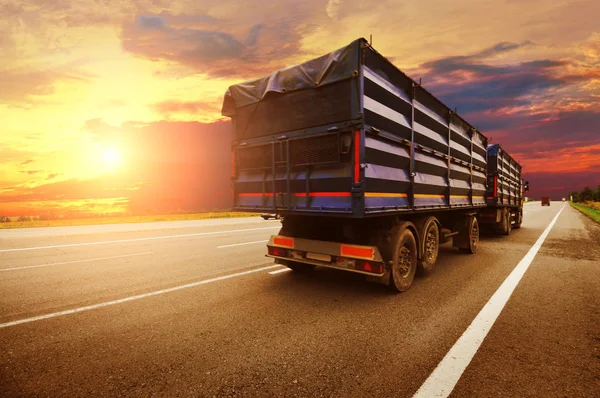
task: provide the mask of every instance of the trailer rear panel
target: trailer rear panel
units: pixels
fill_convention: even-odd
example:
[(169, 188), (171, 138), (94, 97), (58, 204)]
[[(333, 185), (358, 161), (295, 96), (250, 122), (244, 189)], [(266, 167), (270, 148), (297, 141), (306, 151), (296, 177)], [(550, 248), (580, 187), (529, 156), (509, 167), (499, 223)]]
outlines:
[(488, 205), (493, 206), (500, 207), (504, 206), (517, 207), (521, 206), (523, 193), (522, 188), (522, 166), (517, 162), (498, 144), (494, 144), (487, 147), (488, 169), (488, 186), (487, 199)]
[(485, 207), (487, 138), (378, 53), (362, 38), (345, 47), (312, 61), (276, 72), (263, 78), (230, 87), (225, 97), (222, 114), (232, 118), (234, 141), (232, 147), (232, 174), (235, 210), (280, 213), (285, 215), (302, 214), (316, 214), (360, 217), (409, 212)]

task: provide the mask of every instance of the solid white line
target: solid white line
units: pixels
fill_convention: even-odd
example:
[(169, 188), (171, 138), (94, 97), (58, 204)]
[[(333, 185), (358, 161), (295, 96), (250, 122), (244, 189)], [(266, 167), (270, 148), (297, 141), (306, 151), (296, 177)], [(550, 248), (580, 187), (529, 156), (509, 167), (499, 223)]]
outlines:
[(445, 397), (449, 396), (466, 368), (469, 364), (518, 284), (529, 267), (558, 218), (564, 208), (564, 204), (557, 214), (532, 247), (481, 310), (474, 320), (415, 394), (415, 398)]
[(221, 246), (217, 246), (217, 248), (225, 248), (239, 246), (252, 244), (263, 243), (268, 242), (268, 240), (261, 240), (259, 241), (247, 242), (235, 244), (225, 245)]
[(0, 324), (0, 328), (3, 328), (50, 318), (82, 312), (114, 305), (145, 298), (198, 286), (214, 282), (233, 278), (259, 272), (281, 266), (279, 265), (273, 265), (265, 267), (223, 276), (191, 283), (170, 288), (160, 290), (138, 295), (128, 297), (121, 299), (91, 305), (54, 313), (28, 318)]
[(285, 272), (291, 271), (291, 269), (289, 268), (286, 268), (282, 269), (274, 271), (269, 272), (268, 274), (273, 275)]
[(0, 250), (0, 252), (7, 252), (24, 251), (46, 249), (68, 247), (99, 245), (106, 244), (127, 242), (144, 241), (166, 239), (185, 237), (214, 235), (240, 232), (264, 230), (281, 228), (281, 226), (275, 226), (271, 227), (267, 227), (246, 229), (222, 231), (218, 231), (198, 233), (173, 235), (154, 237), (129, 239), (106, 241), (83, 243), (58, 245), (34, 247), (11, 249), (6, 249)]
[(131, 254), (115, 256), (99, 258), (72, 261), (62, 262), (47, 264), (28, 266), (0, 269), (0, 271), (10, 271), (26, 269), (35, 268), (46, 267), (58, 265), (71, 264), (77, 263), (97, 261), (111, 259), (129, 257), (149, 254), (153, 254), (155, 252), (145, 252), (141, 253)]

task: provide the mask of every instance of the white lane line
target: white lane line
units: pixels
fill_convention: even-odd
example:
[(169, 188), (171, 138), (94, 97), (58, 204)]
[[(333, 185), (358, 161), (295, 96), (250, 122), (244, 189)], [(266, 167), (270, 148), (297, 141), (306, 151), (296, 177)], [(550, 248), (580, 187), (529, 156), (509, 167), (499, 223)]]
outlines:
[(116, 243), (128, 242), (145, 241), (167, 239), (197, 236), (204, 236), (222, 234), (251, 231), (275, 229), (281, 228), (281, 226), (275, 226), (271, 227), (267, 227), (246, 229), (222, 231), (218, 231), (198, 233), (162, 236), (156, 237), (140, 238), (117, 240), (82, 243), (45, 246), (10, 249), (2, 249), (0, 252), (10, 252), (23, 251), (47, 249), (55, 248), (83, 246), (98, 245)]
[(258, 241), (248, 242), (233, 244), (227, 245), (217, 246), (217, 248), (225, 248), (239, 246), (254, 244), (263, 243), (268, 242), (268, 240), (262, 240)]
[(281, 265), (274, 265), (260, 268), (209, 279), (169, 288), (138, 295), (128, 297), (120, 299), (101, 303), (53, 313), (43, 315), (9, 322), (0, 324), (0, 328), (4, 328), (8, 327), (56, 317), (92, 310), (136, 300), (172, 292), (198, 286), (214, 282), (233, 278), (263, 271), (277, 267)]
[(285, 269), (281, 269), (269, 272), (268, 274), (273, 275), (274, 275), (285, 272), (291, 271), (291, 269), (289, 268), (283, 268)]
[(72, 264), (86, 262), (90, 262), (111, 259), (130, 257), (143, 255), (150, 254), (154, 254), (154, 252), (142, 252), (144, 253), (139, 253), (123, 255), (107, 257), (90, 259), (62, 262), (47, 264), (36, 265), (30, 266), (16, 267), (12, 268), (0, 269), (0, 272), (5, 271), (11, 271), (27, 269), (45, 267), (60, 265), (68, 264)]
[(554, 218), (535, 243), (482, 309), (466, 330), (415, 394), (412, 398), (448, 397), (452, 391), (466, 368), (469, 364), (518, 284), (529, 267), (558, 218), (564, 208), (564, 204)]

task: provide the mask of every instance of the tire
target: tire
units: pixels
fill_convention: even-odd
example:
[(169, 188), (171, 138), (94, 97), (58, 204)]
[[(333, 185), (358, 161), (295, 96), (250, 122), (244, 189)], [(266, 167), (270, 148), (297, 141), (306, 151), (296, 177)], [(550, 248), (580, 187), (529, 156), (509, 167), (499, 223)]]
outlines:
[(463, 229), (459, 232), (463, 237), (463, 241), (458, 250), (462, 253), (470, 254), (474, 254), (477, 252), (479, 240), (479, 233), (480, 231), (478, 222), (476, 217), (472, 216), (468, 216), (463, 225)]
[(508, 213), (507, 209), (502, 209), (501, 221), (495, 225), (495, 232), (498, 234), (507, 235), (511, 232), (508, 231), (509, 226), (506, 224), (510, 224), (506, 221), (510, 219), (506, 217)]
[(431, 217), (424, 223), (423, 232), (421, 236), (422, 248), (422, 256), (418, 263), (419, 269), (425, 272), (428, 272), (432, 270), (437, 262), (439, 252), (440, 240), (439, 228), (435, 218)]
[(392, 264), (388, 286), (393, 292), (406, 292), (411, 286), (414, 279), (417, 267), (418, 249), (416, 240), (412, 231), (405, 225), (399, 226), (393, 235), (392, 245)]
[(506, 219), (505, 224), (506, 222), (506, 228), (503, 232), (504, 235), (510, 235), (511, 231), (512, 231), (511, 216), (510, 210), (507, 210), (505, 215)]
[(266, 216), (262, 216), (262, 217), (264, 220), (268, 220), (270, 218)]
[(518, 229), (521, 227), (522, 221), (523, 216), (521, 211), (518, 211), (516, 214), (517, 219), (513, 227), (514, 229)]

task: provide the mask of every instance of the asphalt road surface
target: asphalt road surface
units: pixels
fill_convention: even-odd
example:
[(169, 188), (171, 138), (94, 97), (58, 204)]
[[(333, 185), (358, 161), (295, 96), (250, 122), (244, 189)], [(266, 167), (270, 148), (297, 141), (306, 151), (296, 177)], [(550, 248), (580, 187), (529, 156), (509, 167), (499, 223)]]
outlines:
[(382, 397), (440, 396), (468, 397), (600, 397), (600, 228), (568, 206), (557, 202), (546, 208), (537, 203), (526, 204), (523, 226), (508, 236), (483, 236), (477, 255), (460, 254), (448, 244), (443, 245), (437, 267), (430, 275), (417, 277), (409, 292), (394, 295), (380, 285), (365, 282), (360, 276), (322, 268), (301, 276), (265, 259), (265, 241), (278, 230), (279, 222), (251, 219), (32, 229), (0, 231), (0, 395), (59, 397), (121, 396)]

